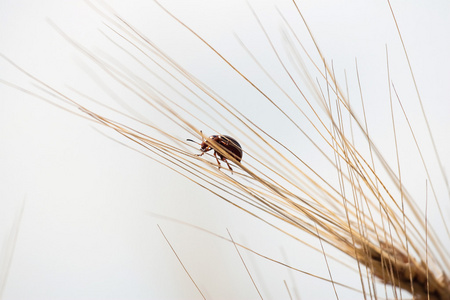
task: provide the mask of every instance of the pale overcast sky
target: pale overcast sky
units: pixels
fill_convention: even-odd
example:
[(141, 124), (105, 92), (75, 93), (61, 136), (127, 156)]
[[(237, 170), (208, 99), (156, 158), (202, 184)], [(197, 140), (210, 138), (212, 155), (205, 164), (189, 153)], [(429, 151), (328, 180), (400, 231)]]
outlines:
[[(99, 127), (86, 120), (69, 114), (41, 100), (0, 84), (0, 240), (4, 245), (0, 259), (8, 258), (8, 235), (24, 202), (24, 209), (2, 299), (201, 299), (160, 233), (157, 224), (161, 226), (187, 267), (209, 299), (254, 299), (259, 298), (233, 246), (217, 238), (173, 222), (147, 215), (152, 212), (190, 223), (226, 236), (228, 228), (236, 239), (267, 255), (290, 263), (299, 269), (326, 277), (328, 274), (322, 256), (306, 252), (303, 246), (283, 236), (150, 159), (121, 145), (99, 133)], [(421, 118), (418, 102), (387, 1), (297, 1), (326, 58), (333, 61), (342, 79), (343, 68), (353, 75), (357, 57), (367, 105), (370, 109), (369, 124), (376, 140), (383, 144), (383, 131), (391, 128), (377, 119), (378, 113), (388, 107), (385, 56), (385, 45), (389, 48), (393, 80), (413, 117)], [(95, 97), (101, 97), (102, 91), (92, 76), (86, 59), (53, 29), (48, 19), (81, 44), (97, 53), (113, 51), (97, 29), (106, 30), (101, 18), (83, 1), (59, 1), (1, 0), (0, 5), (0, 52), (42, 80), (62, 90), (73, 88)], [(448, 135), (450, 108), (450, 5), (448, 1), (414, 1), (392, 0), (432, 130), (446, 170), (450, 170), (450, 139)], [(259, 54), (270, 52), (246, 1), (202, 1), (160, 0), (168, 9), (199, 33), (227, 57), (244, 68), (252, 65), (236, 41), (234, 33)], [(143, 32), (190, 71), (217, 88), (219, 92), (231, 101), (244, 91), (224, 80), (204, 46), (151, 1), (106, 1), (122, 16)], [(335, 295), (332, 286), (245, 253), (245, 258), (265, 299), (289, 299), (283, 280), (303, 299), (332, 299)], [(302, 26), (290, 1), (249, 1), (270, 34), (281, 36), (283, 24), (275, 8), (275, 4), (295, 26)], [(31, 81), (4, 60), (0, 59), (0, 79), (33, 89)], [(360, 280), (352, 273), (337, 266), (333, 271), (335, 280), (358, 286)], [(422, 198), (426, 179), (420, 176), (411, 186)], [(343, 288), (338, 288), (341, 299), (360, 299), (361, 296)], [(287, 135), (276, 120), (268, 120), (281, 135)], [(354, 97), (359, 96), (354, 77), (350, 79)], [(432, 156), (429, 141), (423, 138), (426, 154)], [(421, 138), (427, 135), (421, 122), (417, 134)], [(172, 133), (183, 138), (185, 132), (175, 129)], [(248, 111), (257, 115), (258, 107), (253, 105)], [(309, 40), (303, 27), (301, 39)], [(106, 104), (115, 105), (110, 98)], [(109, 137), (115, 134), (105, 130)], [(411, 156), (404, 152), (405, 160)]]

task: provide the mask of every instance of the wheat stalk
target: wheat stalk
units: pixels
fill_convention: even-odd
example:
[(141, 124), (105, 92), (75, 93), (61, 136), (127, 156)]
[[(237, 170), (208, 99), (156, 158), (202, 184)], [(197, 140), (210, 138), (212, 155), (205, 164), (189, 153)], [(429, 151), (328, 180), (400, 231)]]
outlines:
[[(273, 43), (262, 22), (255, 16), (293, 91), (287, 91), (241, 41), (241, 45), (249, 52), (261, 72), (267, 75), (271, 84), (287, 97), (290, 107), (273, 97), (191, 28), (160, 5), (162, 10), (187, 29), (263, 99), (285, 118), (290, 127), (308, 140), (324, 162), (335, 171), (334, 181), (261, 125), (248, 116), (183, 67), (136, 28), (113, 12), (98, 11), (107, 21), (108, 27), (106, 35), (110, 41), (150, 74), (161, 72), (170, 79), (160, 79), (170, 93), (166, 93), (120, 62), (93, 54), (60, 31), (60, 34), (119, 84), (184, 131), (187, 136), (210, 141), (205, 129), (221, 128), (213, 133), (232, 132), (240, 137), (245, 159), (241, 162), (216, 145), (217, 151), (236, 166), (234, 174), (217, 167), (214, 159), (196, 156), (198, 149), (170, 132), (148, 120), (130, 116), (109, 107), (111, 114), (127, 120), (119, 122), (80, 104), (84, 94), (74, 98), (53, 88), (25, 71), (49, 96), (39, 96), (54, 103), (64, 103), (64, 108), (109, 128), (135, 143), (140, 151), (177, 172), (215, 195), (295, 239), (301, 240), (293, 231), (300, 230), (324, 243), (332, 246), (352, 259), (361, 281), (362, 292), (365, 298), (383, 298), (376, 293), (375, 280), (394, 287), (395, 298), (401, 298), (396, 289), (402, 289), (411, 293), (415, 299), (450, 299), (450, 281), (447, 276), (450, 266), (448, 251), (442, 241), (442, 233), (428, 226), (427, 215), (419, 208), (403, 183), (399, 167), (390, 165), (371, 136), (367, 122), (359, 73), (357, 79), (361, 93), (363, 114), (356, 110), (336, 75), (333, 63), (328, 62), (321, 50), (297, 4), (293, 1), (293, 8), (304, 23), (315, 46), (314, 53), (306, 49), (292, 27), (285, 19), (286, 29), (283, 33), (290, 61), (286, 61)], [(391, 93), (390, 105), (402, 108), (398, 116), (410, 123), (394, 84), (388, 79), (387, 85)], [(389, 77), (389, 53), (386, 48), (386, 71)], [(306, 124), (301, 124), (293, 115), (299, 115)], [(427, 173), (430, 186), (434, 191), (433, 182)], [(392, 110), (393, 132), (396, 127)], [(317, 250), (330, 258), (322, 248)], [(441, 211), (443, 224), (447, 221)], [(396, 147), (397, 157), (401, 155)]]

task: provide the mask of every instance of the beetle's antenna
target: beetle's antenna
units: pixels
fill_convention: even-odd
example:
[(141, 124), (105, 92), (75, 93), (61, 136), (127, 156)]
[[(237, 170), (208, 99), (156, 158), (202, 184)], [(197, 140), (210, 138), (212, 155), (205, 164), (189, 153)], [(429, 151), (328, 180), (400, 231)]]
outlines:
[(200, 130), (200, 134), (202, 138), (202, 144), (205, 140), (205, 138), (204, 138), (202, 130)]
[(191, 139), (187, 139), (187, 141), (193, 142), (197, 144), (201, 144)]

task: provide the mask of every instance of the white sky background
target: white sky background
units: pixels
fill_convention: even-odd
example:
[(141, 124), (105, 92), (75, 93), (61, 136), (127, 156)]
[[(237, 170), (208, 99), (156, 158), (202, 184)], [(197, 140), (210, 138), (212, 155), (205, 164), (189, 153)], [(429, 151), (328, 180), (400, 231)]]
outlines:
[[(148, 216), (145, 212), (154, 212), (200, 226), (225, 236), (228, 227), (234, 238), (269, 256), (286, 261), (305, 271), (327, 276), (322, 257), (305, 252), (303, 247), (284, 237), (155, 162), (101, 135), (90, 122), (71, 115), (42, 101), (0, 84), (0, 240), (4, 244), (23, 200), (25, 207), (14, 254), (2, 299), (201, 299), (161, 235), (156, 224), (160, 224), (185, 264), (204, 292), (212, 299), (254, 299), (258, 297), (232, 245), (203, 233), (169, 221)], [(357, 56), (368, 115), (369, 128), (382, 149), (387, 139), (385, 132), (391, 128), (385, 111), (388, 106), (385, 58), (385, 43), (389, 47), (393, 79), (412, 119), (421, 119), (418, 103), (387, 3), (379, 1), (302, 1), (301, 8), (325, 56), (334, 62), (337, 70), (354, 74), (354, 60)], [(101, 18), (82, 1), (49, 1), (1, 0), (0, 5), (0, 52), (44, 81), (63, 90), (71, 87), (101, 98), (102, 92), (86, 73), (86, 59), (56, 33), (45, 19), (50, 19), (70, 36), (89, 48), (99, 52), (106, 45), (97, 29), (102, 27)], [(450, 87), (450, 4), (446, 1), (392, 1), (443, 164), (449, 171)], [(247, 92), (224, 80), (223, 65), (191, 36), (150, 1), (114, 1), (112, 6), (187, 68), (213, 86), (229, 99), (238, 98)], [(245, 70), (252, 70), (233, 36), (234, 31), (260, 54), (267, 48), (263, 37), (253, 33), (258, 28), (245, 1), (177, 1), (161, 1), (170, 10)], [(302, 299), (329, 299), (335, 296), (330, 284), (319, 285), (318, 281), (304, 275), (294, 274), (254, 256), (244, 255), (266, 299), (288, 299), (283, 280), (296, 289)], [(252, 5), (272, 33), (279, 31), (281, 24), (272, 1), (253, 1)], [(32, 89), (29, 80), (4, 61), (0, 60), (0, 78)], [(405, 173), (414, 194), (425, 197), (425, 177), (415, 175), (414, 163), (409, 163)], [(424, 145), (426, 158), (432, 156), (422, 121), (417, 121), (417, 133)], [(332, 270), (336, 280), (359, 285), (338, 266)], [(402, 159), (420, 163), (412, 150), (401, 153)], [(344, 289), (338, 289), (342, 300), (360, 297)], [(432, 174), (439, 186), (444, 186), (431, 157)], [(279, 1), (278, 7), (285, 12), (293, 7), (289, 1)], [(276, 126), (277, 120), (269, 119), (281, 136), (287, 138), (289, 134)], [(353, 99), (358, 97), (354, 76), (351, 80)], [(442, 203), (447, 217), (449, 210), (449, 203)], [(439, 187), (438, 194), (445, 199), (445, 190)], [(106, 104), (117, 106), (111, 99)], [(258, 115), (258, 109), (249, 112)], [(287, 13), (293, 19), (295, 13)]]

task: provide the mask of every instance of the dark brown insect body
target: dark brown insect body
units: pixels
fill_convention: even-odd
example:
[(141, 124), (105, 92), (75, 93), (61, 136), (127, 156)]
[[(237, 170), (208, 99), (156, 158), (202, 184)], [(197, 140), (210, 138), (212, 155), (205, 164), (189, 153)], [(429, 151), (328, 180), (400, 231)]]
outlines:
[[(220, 152), (224, 153), (225, 152), (235, 159), (239, 162), (241, 161), (243, 154), (242, 148), (238, 142), (233, 138), (229, 136), (223, 135), (213, 135), (208, 138), (213, 141), (212, 142), (208, 140), (202, 140), (202, 143), (200, 145), (200, 149), (202, 153), (198, 155), (200, 156), (209, 151), (214, 149), (214, 155), (217, 161), (220, 169), (220, 164), (219, 159), (227, 163), (228, 167), (232, 172), (232, 169), (225, 156), (220, 153)], [(217, 148), (220, 147), (220, 149)]]

